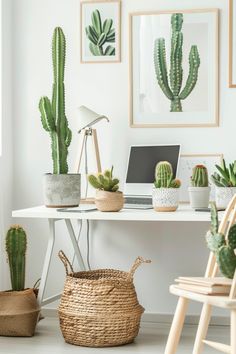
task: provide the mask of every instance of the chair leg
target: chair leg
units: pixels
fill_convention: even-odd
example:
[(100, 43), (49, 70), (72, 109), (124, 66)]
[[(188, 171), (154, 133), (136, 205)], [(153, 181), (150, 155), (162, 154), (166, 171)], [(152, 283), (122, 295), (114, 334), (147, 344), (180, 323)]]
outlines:
[(236, 310), (231, 310), (231, 354), (236, 354)]
[(176, 353), (177, 348), (180, 338), (184, 322), (188, 304), (188, 299), (181, 297), (180, 297), (178, 301), (177, 307), (175, 313), (171, 327), (165, 350), (165, 354), (172, 354)]
[(191, 353), (195, 354), (199, 354), (202, 352), (203, 348), (203, 341), (206, 337), (208, 329), (211, 316), (211, 312), (212, 308), (211, 305), (205, 304), (204, 303), (202, 310), (199, 323), (197, 332), (194, 345), (193, 352)]

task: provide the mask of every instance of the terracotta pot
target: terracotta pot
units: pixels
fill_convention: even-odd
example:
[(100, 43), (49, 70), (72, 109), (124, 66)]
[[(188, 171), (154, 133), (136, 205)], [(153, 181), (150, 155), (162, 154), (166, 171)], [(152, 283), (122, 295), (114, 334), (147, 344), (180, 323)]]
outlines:
[(153, 188), (152, 198), (154, 210), (160, 212), (167, 212), (174, 211), (178, 208), (179, 200), (179, 189), (177, 188)]
[(120, 211), (123, 207), (124, 204), (124, 200), (123, 193), (118, 191), (119, 192), (106, 192), (108, 191), (97, 190), (95, 200), (95, 204), (98, 210), (104, 212), (116, 212)]
[(0, 336), (26, 337), (30, 337), (34, 335), (34, 334), (40, 311), (40, 309), (33, 289), (28, 289), (21, 291), (8, 291), (0, 292)]

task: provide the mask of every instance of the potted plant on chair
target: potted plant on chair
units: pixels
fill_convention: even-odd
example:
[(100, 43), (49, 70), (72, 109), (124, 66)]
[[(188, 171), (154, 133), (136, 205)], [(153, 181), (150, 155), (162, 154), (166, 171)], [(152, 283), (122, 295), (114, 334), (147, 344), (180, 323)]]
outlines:
[(119, 181), (117, 178), (113, 178), (113, 166), (110, 170), (105, 170), (103, 174), (99, 173), (97, 176), (93, 175), (89, 175), (88, 178), (89, 183), (96, 189), (95, 205), (99, 211), (115, 212), (120, 211), (123, 207), (124, 203), (124, 199), (123, 194), (119, 189)]
[(54, 31), (52, 45), (52, 50), (53, 70), (54, 76), (52, 102), (48, 97), (43, 97), (40, 99), (39, 108), (41, 115), (41, 119), (43, 127), (49, 134), (51, 139), (51, 144), (53, 164), (53, 174), (46, 174), (44, 177), (44, 199), (46, 207), (69, 207), (78, 206), (80, 202), (80, 174), (68, 174), (68, 163), (67, 165), (68, 148), (71, 142), (72, 137), (72, 133), (68, 126), (68, 123), (65, 112), (65, 101), (64, 78), (66, 43), (64, 34), (61, 28), (56, 28)]
[(12, 227), (7, 231), (6, 242), (6, 250), (7, 252), (11, 278), (12, 290), (8, 291), (0, 291), (0, 336), (33, 336), (38, 319), (40, 310), (37, 301), (34, 289), (25, 289), (25, 256), (27, 244), (26, 234), (22, 227), (18, 225)]
[(215, 184), (216, 188), (215, 187), (216, 197), (216, 202), (217, 208), (221, 209), (225, 209), (232, 198), (236, 192), (236, 162), (235, 160), (232, 164), (231, 162), (227, 168), (224, 158), (221, 165), (223, 166), (215, 165), (215, 166), (218, 172), (215, 172), (211, 177), (212, 182)]
[(174, 211), (178, 208), (179, 200), (179, 189), (181, 185), (180, 180), (173, 177), (173, 172), (172, 167), (170, 163), (166, 161), (161, 161), (156, 165), (155, 174), (155, 179), (153, 191), (152, 195), (153, 205), (154, 210), (162, 212)]
[(193, 169), (192, 175), (191, 178), (191, 186), (188, 188), (189, 192), (190, 200), (190, 204), (193, 209), (202, 209), (207, 208), (209, 204), (210, 194), (210, 190), (208, 178), (208, 173), (207, 168), (203, 165), (196, 165)]

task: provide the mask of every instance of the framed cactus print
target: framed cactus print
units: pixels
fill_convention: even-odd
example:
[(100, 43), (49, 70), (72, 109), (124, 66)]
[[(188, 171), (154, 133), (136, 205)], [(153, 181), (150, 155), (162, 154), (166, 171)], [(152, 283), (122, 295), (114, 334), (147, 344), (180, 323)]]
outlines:
[(148, 128), (153, 127), (210, 127), (219, 125), (218, 96), (218, 9), (198, 9), (196, 10), (177, 10), (130, 14), (130, 127)]
[(80, 21), (81, 25), (80, 32), (81, 35), (80, 42), (81, 63), (107, 63), (120, 62), (120, 18), (121, 4), (120, 0), (95, 0), (90, 1), (82, 1), (80, 8)]
[(236, 1), (234, 0), (229, 0), (229, 87), (234, 88), (236, 88)]

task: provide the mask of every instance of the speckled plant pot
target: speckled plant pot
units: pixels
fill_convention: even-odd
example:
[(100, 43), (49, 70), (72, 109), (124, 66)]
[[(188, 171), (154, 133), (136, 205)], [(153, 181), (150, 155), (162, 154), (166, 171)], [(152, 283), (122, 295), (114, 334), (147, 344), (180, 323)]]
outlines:
[(217, 208), (222, 209), (226, 209), (233, 196), (236, 194), (236, 187), (217, 187), (216, 185), (215, 192), (215, 196)]
[(43, 178), (43, 186), (44, 202), (46, 207), (54, 208), (67, 207), (75, 207), (80, 204), (81, 178), (80, 174), (45, 174)]
[(152, 197), (153, 207), (155, 211), (162, 212), (176, 211), (178, 207), (179, 203), (179, 188), (153, 188)]
[(190, 206), (194, 209), (203, 209), (208, 207), (209, 203), (210, 196), (210, 192), (211, 188), (209, 187), (190, 187), (188, 188), (190, 200)]

